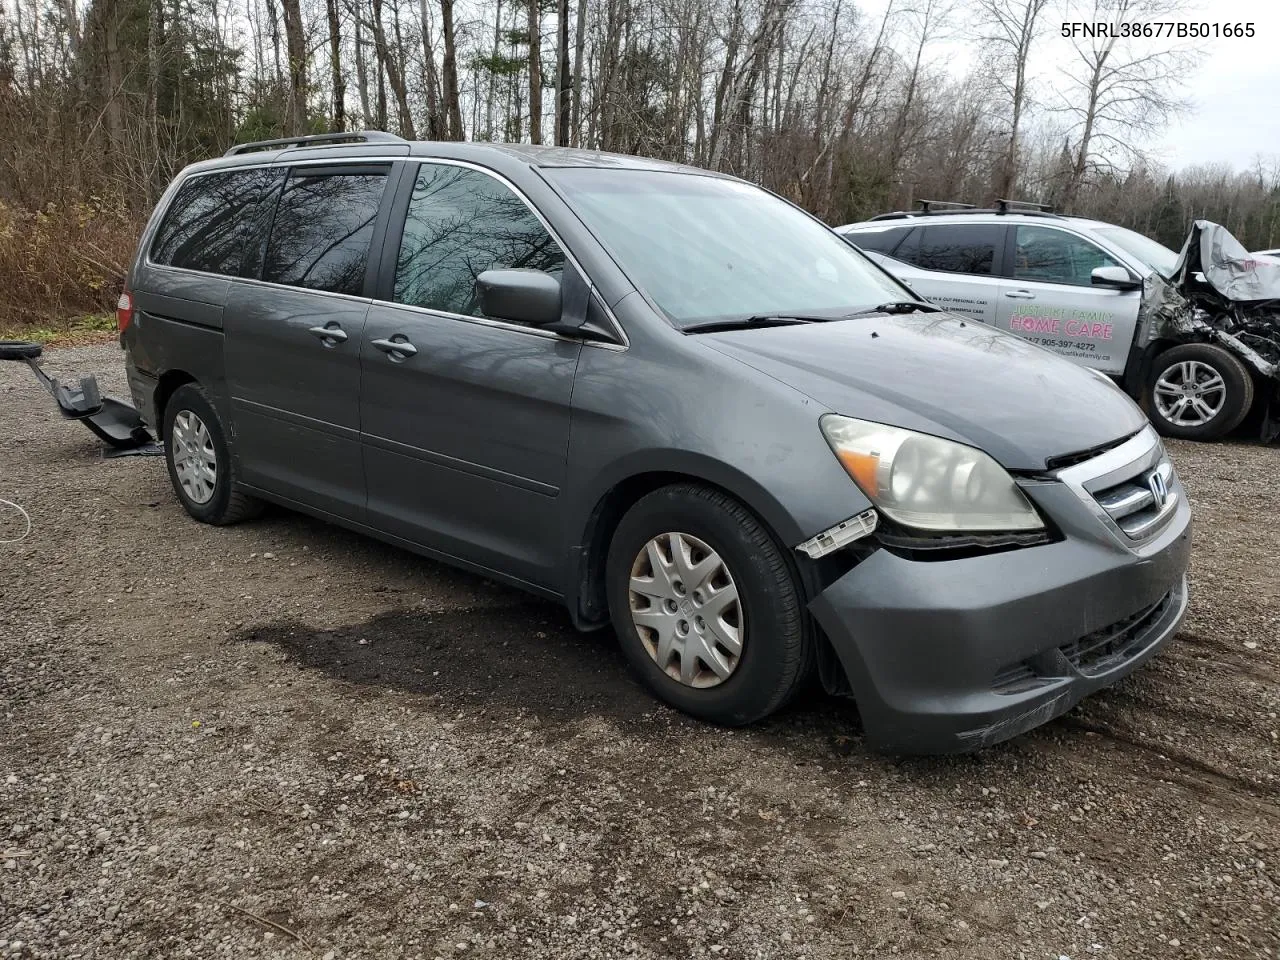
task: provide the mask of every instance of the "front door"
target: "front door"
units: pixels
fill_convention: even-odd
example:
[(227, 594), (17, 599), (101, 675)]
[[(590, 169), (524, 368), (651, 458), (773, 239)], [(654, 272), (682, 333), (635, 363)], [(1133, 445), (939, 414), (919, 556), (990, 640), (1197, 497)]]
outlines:
[(339, 167), (300, 166), (291, 170), (277, 202), (258, 281), (233, 281), (224, 313), (226, 371), (238, 454), (245, 482), (294, 501), (352, 519), (364, 519), (365, 484), (359, 437), (360, 350), (370, 301), (364, 294), (369, 251), (390, 166), (346, 164)]
[(1118, 290), (1092, 285), (1091, 275), (1094, 268), (1123, 266), (1090, 240), (1055, 226), (1021, 223), (1015, 227), (1009, 276), (1001, 281), (997, 325), (1079, 363), (1113, 375), (1122, 374), (1133, 342), (1141, 296), (1140, 289)]
[(362, 342), (361, 424), (370, 524), (389, 533), (544, 587), (555, 585), (560, 557), (559, 498), (565, 476), (572, 389), (581, 343), (545, 331), (483, 317), (478, 308), (475, 279), (484, 270), (503, 267), (532, 268), (560, 276), (566, 267), (563, 253), (537, 216), (506, 184), (477, 168), (431, 161), (421, 165), (409, 197), (394, 271), (372, 306)]

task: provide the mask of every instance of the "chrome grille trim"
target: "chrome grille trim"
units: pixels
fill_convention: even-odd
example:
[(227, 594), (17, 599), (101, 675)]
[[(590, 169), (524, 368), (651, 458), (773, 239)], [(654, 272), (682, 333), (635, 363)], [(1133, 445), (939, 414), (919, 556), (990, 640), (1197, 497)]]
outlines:
[[(1160, 526), (1177, 506), (1177, 492), (1172, 488), (1173, 468), (1171, 462), (1164, 458), (1156, 466), (1134, 478), (1107, 490), (1099, 491), (1094, 494), (1096, 500), (1121, 530), (1134, 539), (1143, 539)], [(1151, 475), (1158, 475), (1163, 482), (1163, 486), (1168, 492), (1163, 502), (1157, 503), (1152, 488)]]
[[(1051, 475), (1068, 486), (1122, 542), (1143, 541), (1158, 532), (1174, 514), (1180, 496), (1174, 470), (1154, 429), (1149, 425), (1129, 440), (1088, 460), (1058, 470)], [(1167, 491), (1164, 501), (1157, 504), (1155, 492), (1158, 487)]]

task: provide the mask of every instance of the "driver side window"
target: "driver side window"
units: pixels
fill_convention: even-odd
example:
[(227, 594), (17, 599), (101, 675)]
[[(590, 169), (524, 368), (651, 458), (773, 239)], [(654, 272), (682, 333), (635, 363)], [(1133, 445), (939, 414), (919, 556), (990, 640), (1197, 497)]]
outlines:
[(1013, 276), (1017, 279), (1085, 286), (1090, 286), (1092, 270), (1101, 267), (1121, 266), (1117, 261), (1093, 244), (1083, 238), (1059, 229), (1035, 225), (1019, 225), (1016, 229), (1016, 241)]
[(466, 316), (481, 316), (475, 281), (479, 274), (489, 269), (530, 268), (560, 276), (565, 259), (562, 251), (524, 201), (496, 178), (468, 167), (423, 163), (411, 196), (398, 257), (394, 287), (395, 302)]

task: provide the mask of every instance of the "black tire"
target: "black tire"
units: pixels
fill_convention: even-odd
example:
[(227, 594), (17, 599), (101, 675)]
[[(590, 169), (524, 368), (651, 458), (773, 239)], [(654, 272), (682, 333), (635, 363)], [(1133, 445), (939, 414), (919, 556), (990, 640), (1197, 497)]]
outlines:
[[(1251, 375), (1239, 359), (1218, 345), (1193, 343), (1173, 347), (1155, 358), (1142, 397), (1142, 404), (1152, 423), (1162, 435), (1189, 440), (1216, 440), (1228, 434), (1242, 422), (1253, 405), (1254, 385)], [(1220, 409), (1211, 419), (1199, 424), (1177, 423), (1162, 414), (1156, 400), (1156, 384), (1168, 374), (1175, 374), (1177, 365), (1191, 360), (1221, 377), (1226, 389)]]
[[(809, 680), (814, 664), (812, 629), (803, 609), (795, 577), (779, 544), (758, 519), (738, 501), (716, 490), (690, 483), (667, 486), (642, 497), (623, 517), (612, 538), (607, 559), (607, 592), (612, 621), (628, 660), (658, 698), (689, 714), (720, 725), (741, 726), (760, 720), (787, 703)], [(633, 564), (651, 539), (672, 531), (694, 537), (719, 554), (737, 587), (743, 631), (741, 653), (733, 672), (717, 685), (700, 689), (684, 684), (665, 673), (645, 647), (631, 615), (630, 584)]]
[[(259, 517), (264, 507), (263, 501), (236, 490), (235, 462), (227, 434), (214, 407), (203, 388), (193, 382), (177, 387), (164, 406), (163, 435), (166, 464), (175, 493), (189, 515), (202, 522), (214, 525), (229, 525)], [(175, 461), (174, 423), (182, 413), (195, 413), (207, 430), (216, 461), (215, 480), (211, 496), (205, 502), (198, 502), (184, 490)]]
[(39, 358), (42, 354), (42, 344), (26, 341), (20, 341), (0, 340), (0, 360), (22, 360)]

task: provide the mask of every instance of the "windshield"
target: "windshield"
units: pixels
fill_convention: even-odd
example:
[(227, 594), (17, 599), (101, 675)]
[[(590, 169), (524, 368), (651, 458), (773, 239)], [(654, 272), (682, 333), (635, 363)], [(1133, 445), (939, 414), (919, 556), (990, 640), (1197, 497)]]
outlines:
[(1115, 226), (1094, 228), (1094, 232), (1111, 242), (1150, 267), (1165, 278), (1171, 277), (1178, 258), (1178, 254), (1156, 241), (1129, 229)]
[(626, 273), (679, 327), (737, 317), (770, 315), (839, 316), (913, 296), (819, 222), (759, 188), (728, 179), (679, 173), (591, 168), (556, 168), (545, 172), (561, 188), (582, 220), (611, 252)]

